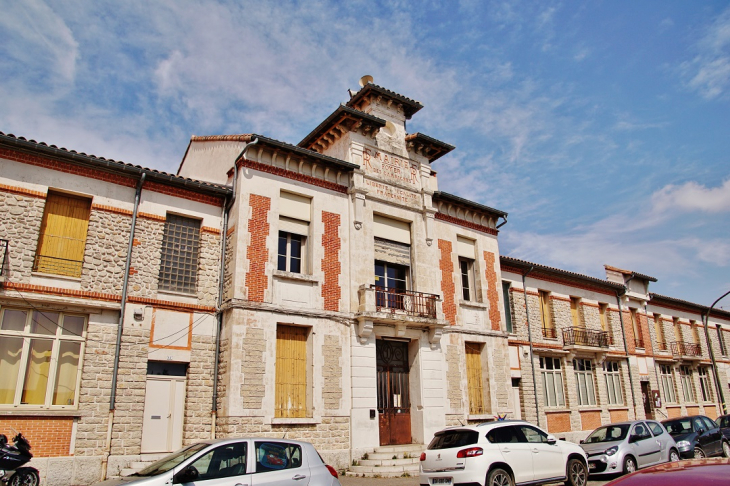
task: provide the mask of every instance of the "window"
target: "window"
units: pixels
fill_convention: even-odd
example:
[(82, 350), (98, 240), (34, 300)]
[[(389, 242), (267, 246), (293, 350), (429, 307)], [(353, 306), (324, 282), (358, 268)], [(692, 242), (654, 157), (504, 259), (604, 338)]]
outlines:
[(468, 238), (457, 236), (457, 241), (456, 246), (462, 289), (462, 299), (465, 301), (477, 301), (481, 300), (476, 288), (475, 269), (476, 241)]
[(275, 417), (288, 418), (298, 418), (307, 417), (309, 408), (308, 385), (307, 371), (308, 367), (308, 355), (307, 350), (308, 328), (284, 325), (277, 325), (275, 384)]
[(511, 283), (503, 281), (502, 285), (503, 289), (503, 298), (505, 314), (506, 322), (506, 329), (508, 333), (513, 333), (513, 328), (512, 317), (510, 299), (510, 293)]
[(667, 348), (661, 316), (658, 314), (654, 314), (654, 326), (658, 350), (663, 351), (667, 351)]
[(300, 468), (302, 465), (302, 450), (300, 446), (295, 444), (276, 442), (257, 442), (255, 443), (256, 461), (256, 473)]
[(311, 198), (287, 192), (281, 190), (279, 202), (279, 232), (277, 266), (277, 270), (294, 273), (308, 273), (306, 254), (306, 244), (310, 229), (311, 211)]
[(521, 431), (527, 443), (548, 443), (548, 439), (547, 434), (534, 427), (526, 425), (517, 426), (519, 431)]
[(52, 192), (48, 192), (33, 269), (38, 272), (75, 277), (81, 276), (91, 205), (91, 199)]
[(690, 324), (692, 330), (693, 340), (694, 344), (700, 344), (699, 328), (698, 327), (696, 321), (692, 320), (691, 319)]
[(557, 338), (550, 310), (549, 302), (550, 296), (548, 292), (540, 290), (539, 295), (541, 316), (543, 336), (547, 338)]
[(596, 405), (593, 373), (592, 364), (589, 359), (575, 359), (573, 362), (576, 379), (577, 392), (579, 405)]
[(667, 365), (659, 365), (660, 373), (660, 383), (664, 397), (665, 402), (670, 403), (676, 403), (676, 397), (674, 388), (674, 384), (671, 367)]
[(607, 317), (607, 312), (608, 306), (607, 304), (599, 303), (599, 316), (602, 330), (610, 333), (609, 325)]
[(717, 324), (716, 329), (717, 329), (718, 341), (721, 354), (724, 356), (727, 354), (725, 344), (722, 328), (719, 324)]
[(278, 255), (277, 270), (295, 273), (302, 273), (302, 250), (306, 237), (296, 234), (280, 231), (279, 234)]
[(465, 343), (466, 353), (467, 380), (469, 403), (469, 414), (485, 414), (483, 392), (483, 385), (481, 353), (481, 345), (474, 343)]
[(647, 424), (655, 437), (657, 437), (665, 433), (665, 431), (663, 427), (659, 423), (651, 421), (646, 421)]
[(401, 309), (405, 309), (404, 294), (408, 287), (407, 283), (408, 275), (408, 267), (391, 263), (376, 261), (374, 270), (375, 272), (375, 285), (379, 288), (376, 294), (376, 304), (378, 308)]
[(516, 426), (505, 426), (503, 427), (498, 427), (494, 428), (487, 433), (487, 438), (490, 443), (500, 444), (503, 443), (510, 443), (527, 442), (523, 438), (522, 434)]
[(678, 318), (673, 318), (673, 324), (675, 337), (675, 341), (679, 342), (683, 342), (683, 339), (681, 329), (681, 325)]
[(637, 423), (634, 427), (631, 435), (639, 439), (639, 440), (643, 440), (651, 438), (652, 436), (648, 428), (642, 423)]
[(696, 401), (694, 389), (692, 384), (691, 373), (691, 369), (687, 366), (680, 366), (680, 377), (682, 386), (684, 402), (688, 402), (693, 403)]
[(86, 316), (69, 314), (59, 312), (4, 308), (0, 313), (0, 405), (31, 406), (38, 408), (60, 408), (78, 405), (78, 386), (81, 357), (83, 352), (86, 323)]
[(200, 240), (200, 220), (171, 214), (167, 214), (163, 238), (159, 280), (159, 289), (163, 290), (186, 293), (192, 293), (196, 292), (199, 248)]
[(475, 295), (474, 288), (474, 261), (463, 257), (459, 257), (459, 265), (461, 277), (462, 291), (462, 296), (463, 300), (468, 301), (472, 300)]
[(540, 366), (542, 377), (545, 403), (547, 407), (565, 406), (564, 392), (560, 358), (540, 357)]
[(639, 326), (638, 320), (637, 309), (633, 308), (630, 308), (630, 314), (631, 324), (633, 332), (635, 339), (635, 346), (638, 348), (644, 348), (645, 344)]
[(247, 442), (238, 442), (240, 443), (229, 444), (218, 447), (204, 454), (193, 462), (192, 465), (197, 470), (199, 475), (196, 481), (201, 481), (238, 476), (246, 474)]
[(619, 362), (615, 361), (604, 361), (603, 367), (608, 397), (608, 404), (611, 405), (623, 404), (623, 397), (621, 385)]
[(570, 297), (571, 311), (571, 315), (572, 323), (573, 327), (582, 327), (582, 323), (580, 317), (579, 311), (580, 299), (575, 297)]
[(698, 367), (698, 373), (700, 382), (700, 386), (702, 395), (702, 400), (705, 402), (712, 401), (712, 398), (710, 384), (708, 377), (708, 367)]

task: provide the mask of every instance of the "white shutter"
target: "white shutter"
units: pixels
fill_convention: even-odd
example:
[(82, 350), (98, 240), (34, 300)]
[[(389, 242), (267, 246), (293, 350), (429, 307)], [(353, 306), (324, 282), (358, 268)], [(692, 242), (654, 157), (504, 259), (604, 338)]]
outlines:
[(465, 238), (457, 235), (457, 252), (458, 256), (467, 258), (473, 260), (475, 259), (476, 252), (475, 249), (475, 241), (470, 239)]
[(310, 198), (287, 192), (281, 190), (279, 205), (279, 215), (282, 216), (298, 220), (309, 222), (311, 219), (311, 200)]
[(409, 223), (388, 218), (380, 215), (374, 214), (373, 219), (374, 235), (376, 237), (411, 245), (410, 225)]

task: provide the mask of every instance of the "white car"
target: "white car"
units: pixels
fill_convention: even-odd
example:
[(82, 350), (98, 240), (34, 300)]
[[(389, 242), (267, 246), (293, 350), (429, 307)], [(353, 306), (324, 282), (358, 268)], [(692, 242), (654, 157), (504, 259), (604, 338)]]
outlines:
[(266, 485), (289, 486), (341, 486), (336, 470), (332, 466), (326, 465), (312, 444), (301, 441), (264, 438), (240, 438), (205, 441), (191, 445), (165, 457), (133, 475), (98, 483), (97, 486), (170, 486), (177, 485), (204, 486), (247, 486)]
[(485, 423), (473, 426), (452, 427), (437, 432), (420, 459), (420, 485), (477, 486), (512, 486), (522, 484), (534, 485), (562, 481), (571, 486), (585, 486), (588, 478), (587, 460), (585, 452), (576, 444), (558, 440), (537, 427), (525, 421), (510, 420)]

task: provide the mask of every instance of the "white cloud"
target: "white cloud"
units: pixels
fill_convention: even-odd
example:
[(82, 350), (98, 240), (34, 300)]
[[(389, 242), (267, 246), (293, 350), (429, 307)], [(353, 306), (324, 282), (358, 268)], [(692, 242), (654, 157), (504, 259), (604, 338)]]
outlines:
[(713, 213), (730, 212), (730, 178), (719, 187), (709, 188), (692, 181), (679, 185), (668, 185), (653, 193), (651, 198), (652, 208), (655, 213), (666, 214), (674, 211), (687, 212), (702, 212)]
[(721, 13), (707, 29), (704, 36), (698, 41), (696, 47), (698, 54), (690, 61), (686, 61), (680, 65), (680, 71), (685, 79), (686, 85), (691, 89), (697, 91), (703, 98), (712, 99), (718, 98), (727, 99), (730, 86), (730, 6), (725, 11)]

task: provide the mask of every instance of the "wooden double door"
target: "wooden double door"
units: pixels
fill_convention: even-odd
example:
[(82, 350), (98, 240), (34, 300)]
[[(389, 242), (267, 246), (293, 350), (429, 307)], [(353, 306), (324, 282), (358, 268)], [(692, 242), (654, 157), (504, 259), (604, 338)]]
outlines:
[(409, 379), (408, 342), (376, 340), (377, 366), (377, 396), (379, 420), (380, 446), (407, 444), (412, 443), (411, 429)]

